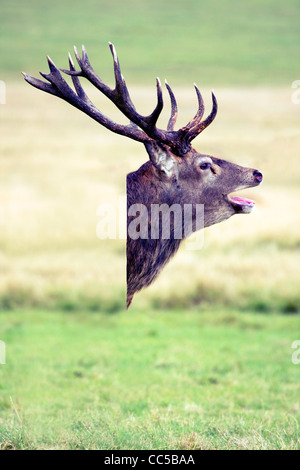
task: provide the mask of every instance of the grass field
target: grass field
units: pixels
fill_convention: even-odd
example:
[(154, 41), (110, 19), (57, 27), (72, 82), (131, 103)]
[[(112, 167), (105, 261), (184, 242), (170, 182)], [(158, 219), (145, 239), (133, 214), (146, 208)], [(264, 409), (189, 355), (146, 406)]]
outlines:
[(83, 312), (79, 314), (38, 311), (11, 312), (2, 316), (2, 331), (7, 343), (7, 364), (0, 367), (1, 380), (0, 399), (1, 408), (0, 449), (267, 449), (299, 449), (299, 431), (297, 421), (299, 414), (299, 367), (291, 362), (292, 346), (298, 324), (298, 318), (279, 315), (253, 315), (253, 313), (214, 309), (197, 312), (175, 312), (157, 311), (146, 314), (140, 311), (112, 315)]
[(27, 0), (26, 5), (20, 0), (0, 0), (1, 19), (0, 40), (0, 70), (4, 77), (18, 76), (21, 69), (31, 74), (38, 70), (44, 71), (46, 53), (63, 68), (67, 63), (67, 54), (75, 44), (79, 47), (84, 43), (97, 70), (105, 81), (111, 80), (111, 58), (107, 44), (110, 40), (117, 48), (122, 63), (124, 76), (138, 84), (153, 85), (156, 76), (169, 79), (169, 83), (186, 84), (188, 76), (202, 86), (232, 85), (285, 84), (297, 79), (299, 71), (298, 59), (299, 53), (298, 45), (300, 40), (299, 21), (300, 8), (298, 0), (287, 0), (283, 2), (276, 0), (211, 0), (207, 2), (196, 0), (130, 0), (126, 2), (119, 0), (111, 2), (106, 0), (66, 1)]
[[(299, 58), (299, 6), (297, 1), (236, 1), (227, 3), (214, 0), (204, 6), (201, 1), (158, 1), (124, 2), (93, 1), (51, 2), (0, 1), (1, 21), (0, 80), (6, 81), (6, 104), (0, 106), (0, 340), (6, 343), (6, 364), (0, 364), (0, 449), (299, 449), (299, 392), (300, 366), (292, 363), (292, 343), (300, 338), (300, 216), (298, 204), (300, 197), (300, 105), (292, 104), (292, 82), (300, 79)], [(173, 83), (179, 106), (178, 126), (186, 124), (196, 111), (195, 80), (203, 93), (208, 113), (212, 86), (219, 101), (219, 116), (195, 142), (195, 149), (261, 170), (264, 175), (263, 185), (240, 193), (257, 201), (252, 215), (241, 215), (205, 230), (203, 249), (189, 252), (185, 244), (151, 287), (136, 296), (129, 311), (125, 313), (125, 240), (99, 240), (96, 234), (99, 203), (115, 201), (126, 193), (125, 174), (138, 168), (147, 158), (142, 145), (108, 132), (65, 103), (31, 88), (21, 79), (21, 69), (37, 76), (38, 70), (47, 71), (45, 55), (49, 54), (60, 67), (65, 67), (68, 49), (84, 43), (99, 75), (111, 84), (112, 64), (107, 42), (115, 42), (134, 102), (141, 113), (149, 113), (155, 102), (155, 76)], [(88, 94), (105, 114), (122, 123), (124, 119), (99, 93), (87, 86)], [(166, 107), (158, 125), (165, 128), (169, 115), (169, 104), (165, 93)]]
[[(7, 347), (7, 364), (0, 366), (0, 439), (2, 448), (205, 449), (209, 448), (248, 449), (295, 449), (299, 447), (299, 367), (291, 362), (291, 343), (299, 337), (299, 229), (299, 193), (298, 152), (300, 145), (298, 127), (299, 109), (290, 103), (289, 89), (218, 90), (221, 108), (219, 119), (196, 144), (204, 151), (218, 154), (225, 148), (227, 158), (259, 168), (265, 173), (264, 185), (246, 193), (257, 201), (257, 211), (249, 216), (238, 216), (221, 225), (206, 230), (204, 248), (198, 252), (181, 250), (153, 286), (137, 295), (129, 312), (125, 313), (125, 240), (100, 241), (96, 235), (98, 203), (125, 194), (124, 174), (145, 161), (143, 147), (110, 134), (70, 108), (21, 84), (8, 89), (9, 106), (5, 107), (1, 145), (1, 263), (0, 292), (1, 318), (0, 337)], [(195, 104), (192, 90), (177, 89), (183, 121)], [(134, 91), (138, 104), (148, 101), (154, 89), (138, 88)], [(281, 128), (280, 119), (285, 119), (285, 127)]]

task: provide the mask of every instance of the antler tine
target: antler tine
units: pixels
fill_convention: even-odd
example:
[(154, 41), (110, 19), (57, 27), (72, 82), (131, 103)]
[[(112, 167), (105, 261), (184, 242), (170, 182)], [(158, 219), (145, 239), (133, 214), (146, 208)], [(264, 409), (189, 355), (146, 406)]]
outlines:
[[(23, 71), (22, 73), (25, 80), (30, 84), (36, 88), (61, 98), (63, 97), (62, 94), (54, 82), (54, 77), (60, 74), (58, 70), (52, 60), (47, 55), (47, 59), (49, 66), (50, 70), (50, 74), (45, 74), (41, 72), (39, 74), (51, 83), (47, 83), (43, 81), (31, 76)], [(64, 89), (66, 90), (68, 86), (66, 82), (61, 78), (64, 83)]]
[(198, 135), (207, 127), (208, 127), (215, 118), (217, 114), (218, 108), (218, 106), (216, 98), (213, 92), (212, 90), (212, 99), (213, 105), (212, 110), (208, 117), (203, 121), (201, 123), (201, 117), (190, 130), (188, 133), (188, 141), (190, 142)]
[(73, 47), (75, 56), (78, 63), (81, 69), (82, 74), (84, 77), (85, 69), (88, 68), (89, 68), (93, 70), (88, 58), (86, 50), (84, 45), (82, 45), (82, 56), (81, 58), (75, 45)]
[(89, 61), (86, 50), (84, 45), (82, 43), (82, 60), (89, 63)]
[[(82, 110), (81, 101), (82, 101), (89, 106), (89, 107), (94, 105), (92, 103), (84, 91), (79, 81), (78, 74), (74, 75), (71, 75), (72, 79), (77, 95), (76, 95), (72, 89), (64, 79), (61, 74), (59, 70), (49, 56), (47, 56), (48, 63), (50, 71), (50, 74), (39, 73), (51, 83), (57, 92), (56, 94), (73, 105)], [(69, 60), (70, 72), (76, 72), (72, 59), (69, 53)]]
[(195, 120), (199, 120), (197, 121), (200, 122), (204, 113), (205, 109), (203, 99), (199, 89), (195, 83), (194, 84), (198, 100), (198, 110), (195, 117)]
[(115, 100), (120, 100), (122, 108), (120, 108), (123, 112), (127, 109), (129, 104), (131, 109), (135, 111), (135, 108), (130, 97), (130, 96), (123, 74), (122, 76), (119, 60), (116, 51), (115, 46), (109, 41), (109, 46), (113, 59), (114, 64), (115, 86), (115, 90), (113, 91), (115, 95)]
[(159, 78), (156, 79), (157, 89), (157, 103), (156, 107), (152, 113), (148, 116), (144, 118), (145, 121), (150, 127), (155, 128), (155, 126), (157, 122), (163, 108), (163, 96), (161, 83)]
[(114, 67), (114, 71), (116, 83), (116, 89), (117, 89), (121, 92), (126, 90), (127, 94), (129, 95), (126, 84), (125, 80), (121, 72), (119, 60), (114, 45), (110, 42), (109, 41), (109, 46), (113, 57)]
[(57, 93), (53, 93), (67, 101), (71, 102), (75, 100), (76, 102), (76, 95), (65, 80), (63, 78), (59, 70), (49, 56), (47, 56), (48, 65), (50, 70), (50, 74), (47, 74), (40, 72), (40, 75), (47, 80), (52, 84), (53, 90)]
[(198, 102), (198, 108), (197, 112), (192, 120), (186, 125), (184, 129), (189, 133), (189, 131), (190, 131), (200, 124), (205, 110), (203, 99), (199, 89), (195, 83), (194, 82), (194, 86), (196, 91)]
[(46, 92), (50, 94), (52, 94), (56, 96), (60, 96), (60, 95), (55, 89), (52, 84), (48, 83), (47, 83), (32, 76), (24, 72), (22, 72), (23, 75), (26, 82), (27, 82), (36, 88)]
[[(87, 103), (92, 104), (91, 100), (90, 100), (82, 87), (80, 81), (78, 77), (80, 73), (76, 73), (71, 75), (72, 81), (78, 96)], [(76, 72), (74, 64), (70, 52), (68, 56), (70, 70), (68, 71), (61, 69), (60, 70), (68, 74), (67, 72)]]
[(171, 115), (168, 123), (167, 130), (169, 131), (173, 131), (177, 119), (178, 109), (176, 99), (174, 94), (171, 88), (167, 82), (167, 80), (165, 80), (165, 84), (169, 94), (171, 103)]
[(50, 82), (52, 82), (52, 78), (56, 75), (56, 71), (58, 70), (54, 63), (49, 56), (46, 56), (50, 72), (50, 74), (46, 74), (42, 72), (39, 72), (42, 77), (46, 79)]
[(74, 46), (74, 53), (78, 64), (81, 70), (79, 72), (71, 70), (67, 71), (66, 69), (62, 71), (72, 76), (81, 76), (88, 79), (90, 82), (106, 96), (113, 101), (114, 94), (114, 90), (107, 86), (95, 72), (90, 63), (84, 46), (82, 46), (82, 59), (77, 50), (76, 46)]
[(72, 76), (70, 77), (77, 76), (83, 76), (83, 74), (81, 70), (80, 71), (76, 71), (72, 58), (70, 52), (68, 55), (69, 63), (69, 65), (70, 69), (59, 68), (61, 69), (59, 70), (66, 74)]
[(109, 46), (113, 57), (114, 65), (114, 69), (115, 79), (116, 83), (114, 91), (116, 95), (116, 99), (121, 99), (120, 103), (115, 103), (121, 110), (134, 123), (142, 128), (147, 132), (149, 127), (154, 130), (156, 123), (163, 108), (163, 100), (162, 89), (161, 84), (159, 78), (156, 79), (157, 85), (157, 103), (156, 107), (152, 113), (148, 116), (143, 116), (137, 113), (134, 105), (132, 101), (127, 87), (126, 82), (121, 72), (119, 60), (117, 55), (116, 50), (113, 44), (109, 42)]

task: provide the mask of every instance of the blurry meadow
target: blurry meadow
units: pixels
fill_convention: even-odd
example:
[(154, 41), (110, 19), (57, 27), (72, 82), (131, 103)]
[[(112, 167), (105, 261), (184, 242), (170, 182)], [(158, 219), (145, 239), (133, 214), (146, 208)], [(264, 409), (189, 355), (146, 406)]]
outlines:
[[(251, 448), (299, 448), (299, 365), (291, 364), (291, 343), (299, 338), (300, 194), (300, 104), (292, 103), (292, 82), (300, 79), (299, 48), (299, 4), (293, 1), (213, 2), (146, 1), (114, 2), (88, 0), (84, 2), (43, 2), (0, 1), (1, 19), (0, 79), (6, 82), (6, 104), (0, 106), (0, 339), (6, 342), (7, 363), (0, 366), (0, 448), (157, 448), (166, 449)], [(214, 88), (220, 110), (214, 123), (193, 142), (197, 150), (260, 170), (265, 177), (262, 186), (240, 193), (257, 201), (254, 213), (238, 216), (205, 230), (203, 249), (194, 252), (183, 247), (152, 286), (136, 296), (128, 313), (125, 308), (126, 277), (125, 240), (98, 240), (96, 233), (98, 204), (113, 201), (126, 194), (125, 174), (138, 168), (147, 158), (142, 144), (114, 135), (66, 103), (30, 87), (22, 80), (21, 69), (36, 76), (39, 70), (47, 73), (46, 54), (60, 67), (66, 67), (68, 51), (84, 42), (94, 68), (105, 81), (112, 85), (112, 62), (107, 42), (114, 42), (133, 101), (140, 113), (149, 113), (155, 103), (155, 77), (167, 78), (177, 97), (179, 108), (178, 126), (185, 124), (196, 111), (195, 81), (203, 93), (207, 111), (211, 107), (210, 88)], [(119, 122), (125, 122), (120, 113), (87, 83), (88, 94), (104, 113)], [(165, 92), (165, 108), (159, 124), (166, 127), (170, 108)]]

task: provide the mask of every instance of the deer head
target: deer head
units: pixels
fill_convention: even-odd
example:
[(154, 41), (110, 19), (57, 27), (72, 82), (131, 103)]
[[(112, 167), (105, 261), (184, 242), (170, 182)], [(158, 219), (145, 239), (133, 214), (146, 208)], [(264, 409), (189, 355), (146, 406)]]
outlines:
[[(109, 43), (114, 63), (115, 87), (111, 89), (97, 76), (90, 63), (83, 45), (81, 58), (74, 47), (75, 54), (80, 70), (76, 70), (69, 54), (69, 70), (58, 69), (48, 56), (49, 74), (40, 73), (48, 82), (42, 81), (24, 73), (25, 80), (36, 88), (59, 97), (82, 111), (105, 127), (114, 132), (143, 143), (150, 158), (141, 168), (127, 176), (128, 227), (134, 218), (129, 209), (136, 204), (145, 207), (146, 215), (143, 222), (146, 229), (146, 235), (138, 237), (127, 236), (127, 306), (129, 306), (135, 293), (153, 282), (163, 267), (178, 248), (183, 237), (176, 237), (176, 224), (174, 219), (170, 223), (169, 238), (164, 238), (159, 228), (155, 238), (150, 235), (153, 222), (150, 216), (152, 205), (176, 206), (183, 208), (186, 204), (192, 207), (192, 231), (198, 228), (196, 219), (197, 205), (204, 205), (204, 217), (203, 226), (213, 225), (227, 219), (237, 213), (250, 213), (254, 205), (254, 201), (240, 197), (229, 195), (235, 191), (259, 185), (262, 180), (262, 175), (258, 170), (243, 167), (212, 156), (201, 154), (192, 148), (191, 143), (216, 117), (218, 107), (216, 99), (212, 92), (212, 111), (203, 121), (204, 105), (200, 90), (195, 86), (198, 103), (198, 109), (193, 119), (185, 126), (178, 130), (174, 130), (177, 116), (177, 103), (173, 92), (166, 81), (166, 86), (171, 102), (171, 114), (166, 130), (158, 129), (157, 122), (163, 108), (163, 96), (160, 80), (157, 78), (157, 104), (151, 115), (143, 116), (136, 111), (129, 94), (114, 46)], [(84, 77), (113, 102), (116, 106), (130, 121), (128, 125), (119, 125), (107, 117), (96, 108), (82, 88), (79, 77)], [(75, 92), (62, 77), (60, 70), (66, 74), (71, 76)], [(184, 224), (184, 220), (180, 219), (180, 224)]]

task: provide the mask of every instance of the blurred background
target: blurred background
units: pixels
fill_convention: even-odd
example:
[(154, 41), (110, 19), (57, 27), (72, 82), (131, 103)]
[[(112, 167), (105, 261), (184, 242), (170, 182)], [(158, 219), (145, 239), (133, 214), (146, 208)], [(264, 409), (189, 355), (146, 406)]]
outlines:
[[(125, 275), (124, 241), (99, 241), (96, 234), (98, 204), (125, 194), (125, 175), (141, 166), (147, 157), (142, 145), (113, 134), (66, 104), (30, 87), (22, 79), (21, 70), (38, 77), (38, 71), (47, 72), (46, 53), (60, 67), (67, 67), (67, 52), (84, 43), (94, 68), (108, 84), (113, 85), (112, 60), (107, 41), (115, 43), (124, 75), (140, 112), (151, 112), (155, 102), (155, 77), (166, 78), (174, 88), (179, 104), (179, 126), (185, 124), (194, 114), (196, 108), (193, 81), (202, 89), (208, 111), (211, 105), (210, 89), (214, 89), (219, 102), (218, 119), (195, 142), (194, 146), (201, 152), (218, 156), (261, 170), (265, 176), (263, 186), (246, 193), (257, 201), (256, 213), (238, 217), (205, 231), (205, 246), (200, 252), (190, 253), (182, 249), (152, 287), (135, 298), (136, 305), (186, 307), (204, 302), (250, 306), (259, 310), (278, 309), (286, 311), (298, 311), (300, 296), (298, 278), (300, 231), (298, 203), (299, 179), (299, 127), (300, 105), (292, 104), (292, 82), (300, 78), (298, 55), (299, 39), (299, 3), (291, 1), (227, 2), (214, 0), (208, 5), (198, 1), (133, 1), (125, 2), (92, 1), (58, 2), (30, 1), (26, 3), (1, 0), (1, 24), (0, 77), (6, 84), (6, 104), (1, 106), (1, 213), (1, 256), (0, 307), (5, 308), (24, 306), (59, 307), (64, 309), (89, 308), (93, 310), (123, 308)], [(125, 120), (99, 93), (86, 84), (86, 88), (101, 110), (120, 122)], [(165, 96), (165, 111), (159, 125), (166, 126), (169, 110), (168, 96)]]
[[(143, 145), (111, 133), (63, 101), (34, 89), (23, 81), (22, 70), (37, 77), (39, 71), (47, 72), (46, 54), (50, 56), (58, 67), (66, 68), (68, 52), (84, 43), (94, 69), (107, 84), (113, 86), (113, 68), (108, 42), (114, 42), (134, 104), (141, 113), (149, 113), (155, 105), (155, 78), (167, 79), (177, 97), (179, 108), (178, 126), (184, 125), (195, 113), (197, 106), (193, 82), (202, 90), (208, 113), (211, 106), (210, 90), (214, 89), (219, 105), (217, 120), (193, 142), (196, 150), (261, 170), (264, 176), (263, 185), (242, 193), (256, 201), (256, 210), (250, 215), (241, 215), (205, 230), (204, 248), (196, 252), (182, 248), (151, 287), (137, 295), (127, 315), (134, 320), (140, 312), (151, 316), (160, 311), (174, 314), (174, 325), (179, 319), (175, 313), (225, 312), (226, 319), (234, 311), (238, 315), (277, 314), (289, 319), (290, 331), (297, 331), (296, 315), (300, 308), (299, 270), (300, 230), (299, 199), (300, 104), (293, 102), (293, 82), (300, 79), (299, 44), (299, 2), (295, 0), (240, 0), (203, 2), (198, 0), (130, 0), (40, 1), (0, 0), (0, 80), (6, 84), (5, 104), (0, 104), (0, 307), (2, 313), (2, 340), (7, 328), (21, 324), (23, 310), (38, 322), (48, 312), (68, 314), (115, 313), (124, 311), (126, 286), (125, 240), (98, 240), (96, 233), (98, 219), (96, 213), (100, 203), (114, 201), (126, 193), (125, 180), (126, 174), (137, 169), (147, 158)], [(89, 95), (103, 112), (118, 122), (126, 122), (119, 112), (88, 84), (84, 84)], [(158, 124), (165, 127), (171, 110), (165, 91), (165, 108)], [(13, 413), (19, 408), (6, 397), (4, 408)], [(21, 374), (16, 364), (15, 375)]]

